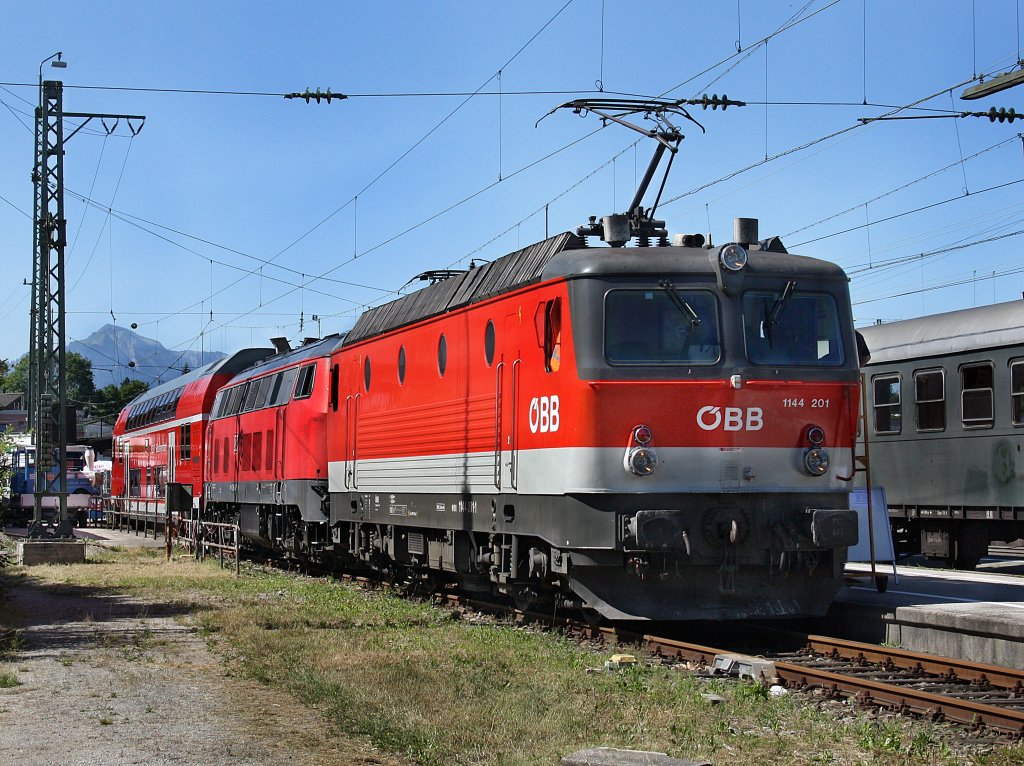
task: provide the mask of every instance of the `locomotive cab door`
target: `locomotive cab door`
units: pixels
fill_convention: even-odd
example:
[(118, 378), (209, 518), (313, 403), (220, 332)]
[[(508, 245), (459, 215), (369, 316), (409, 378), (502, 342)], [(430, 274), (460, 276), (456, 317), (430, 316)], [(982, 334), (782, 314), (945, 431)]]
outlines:
[(351, 492), (357, 491), (357, 459), (358, 437), (358, 419), (361, 394), (357, 385), (362, 376), (362, 355), (352, 360), (355, 366), (348, 381), (347, 390), (343, 404), (344, 410), (345, 435), (344, 440), (344, 487)]
[(518, 454), (517, 424), (520, 416), (519, 410), (521, 363), (519, 344), (522, 327), (522, 317), (521, 312), (505, 316), (502, 329), (495, 339), (495, 404), (496, 408), (495, 419), (496, 427), (494, 481), (496, 489), (502, 492), (515, 492), (517, 488)]

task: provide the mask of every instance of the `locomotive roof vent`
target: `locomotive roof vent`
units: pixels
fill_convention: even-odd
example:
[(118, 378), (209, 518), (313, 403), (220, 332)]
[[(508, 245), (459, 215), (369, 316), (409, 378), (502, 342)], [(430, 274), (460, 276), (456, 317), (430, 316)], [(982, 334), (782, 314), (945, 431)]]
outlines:
[(756, 250), (781, 253), (788, 253), (779, 236), (773, 236), (762, 240), (758, 239), (758, 218), (734, 218), (733, 242), (740, 245), (749, 250)]
[(738, 218), (734, 218), (733, 227), (733, 242), (748, 247), (754, 244), (758, 243), (758, 219), (754, 218)]

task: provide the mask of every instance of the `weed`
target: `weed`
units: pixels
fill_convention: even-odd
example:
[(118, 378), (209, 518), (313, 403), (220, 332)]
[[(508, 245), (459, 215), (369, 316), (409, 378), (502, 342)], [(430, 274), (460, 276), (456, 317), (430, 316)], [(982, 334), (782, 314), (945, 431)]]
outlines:
[(100, 725), (104, 726), (108, 726), (113, 725), (114, 721), (112, 719), (108, 718), (100, 718), (99, 721)]
[(0, 671), (0, 688), (11, 688), (19, 686), (22, 682), (17, 677), (14, 673), (7, 671)]
[(735, 695), (737, 699), (748, 702), (761, 702), (769, 699), (769, 692), (768, 687), (760, 683), (754, 682), (752, 683), (744, 683), (736, 688)]
[(902, 738), (896, 722), (891, 720), (881, 722), (865, 721), (859, 726), (858, 735), (859, 743), (865, 750), (873, 752), (899, 752), (902, 747)]

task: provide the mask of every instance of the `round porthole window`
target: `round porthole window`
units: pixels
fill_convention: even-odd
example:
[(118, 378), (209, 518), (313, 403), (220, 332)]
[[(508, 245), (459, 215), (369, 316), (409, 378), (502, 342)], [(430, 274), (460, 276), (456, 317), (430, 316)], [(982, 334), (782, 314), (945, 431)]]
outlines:
[(447, 348), (446, 337), (442, 334), (439, 339), (438, 348), (438, 366), (439, 374), (443, 377), (446, 371), (447, 359)]
[(371, 365), (370, 358), (366, 357), (364, 364), (364, 380), (365, 390), (368, 392), (370, 388), (371, 376)]
[(487, 365), (490, 366), (493, 364), (496, 340), (495, 335), (495, 329), (493, 321), (488, 321), (485, 332), (485, 356)]
[(406, 369), (406, 353), (403, 345), (399, 350), (397, 363), (398, 377), (400, 384), (404, 384), (404, 381)]

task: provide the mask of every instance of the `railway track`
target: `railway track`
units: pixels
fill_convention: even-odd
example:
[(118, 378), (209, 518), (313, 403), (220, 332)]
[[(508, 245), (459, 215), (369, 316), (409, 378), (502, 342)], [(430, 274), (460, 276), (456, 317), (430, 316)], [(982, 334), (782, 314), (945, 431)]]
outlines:
[[(848, 698), (863, 706), (876, 706), (898, 713), (951, 722), (976, 728), (987, 728), (1009, 739), (1024, 739), (1024, 671), (816, 635), (810, 635), (801, 651), (776, 654), (756, 659), (773, 663), (775, 679), (788, 689), (802, 691), (819, 690), (832, 698)], [(631, 638), (653, 656), (671, 660), (682, 660), (712, 669), (715, 657), (730, 651), (646, 635)], [(627, 637), (619, 633), (619, 641)]]
[[(850, 699), (864, 707), (878, 707), (901, 715), (913, 715), (935, 721), (944, 721), (981, 730), (987, 730), (1008, 741), (1024, 739), (1024, 671), (818, 635), (806, 635), (803, 649), (749, 658), (753, 668), (771, 667), (773, 677), (753, 679), (778, 684), (792, 691), (823, 693), (832, 699)], [(715, 673), (715, 657), (735, 656), (735, 649), (713, 647), (609, 627), (591, 626), (568, 617), (553, 621), (550, 615), (531, 615), (515, 609), (514, 616), (519, 621), (536, 620), (586, 640), (597, 640), (608, 646), (632, 645), (651, 656), (669, 662), (685, 662), (704, 672)], [(496, 613), (503, 609), (500, 604), (448, 595), (447, 602)]]

